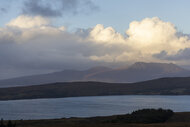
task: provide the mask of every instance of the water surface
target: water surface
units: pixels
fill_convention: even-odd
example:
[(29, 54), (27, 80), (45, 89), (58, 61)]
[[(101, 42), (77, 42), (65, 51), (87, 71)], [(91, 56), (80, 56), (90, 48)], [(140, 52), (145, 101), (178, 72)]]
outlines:
[(190, 96), (152, 96), (132, 95), (129, 96), (106, 96), (84, 97), (73, 97), (69, 98), (49, 99), (44, 99), (24, 100), (4, 101), (0, 101), (0, 118), (16, 120), (23, 119), (48, 119), (53, 118), (74, 117), (82, 117), (103, 116), (129, 113), (135, 110), (145, 108), (160, 108), (171, 109), (177, 112), (190, 111)]

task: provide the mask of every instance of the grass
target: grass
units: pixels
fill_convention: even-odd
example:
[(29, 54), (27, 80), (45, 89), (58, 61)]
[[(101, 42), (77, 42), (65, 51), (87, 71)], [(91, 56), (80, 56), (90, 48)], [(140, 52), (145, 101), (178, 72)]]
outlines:
[[(162, 123), (150, 123), (146, 124), (142, 123), (127, 123), (119, 121), (119, 122), (111, 122), (109, 121), (115, 119), (119, 116), (117, 115), (113, 116), (101, 117), (83, 118), (67, 118), (57, 119), (39, 120), (22, 120), (12, 121), (17, 123), (17, 126), (15, 127), (190, 127), (190, 112), (183, 112), (179, 113), (175, 113), (166, 121)], [(123, 115), (118, 115), (121, 116)]]

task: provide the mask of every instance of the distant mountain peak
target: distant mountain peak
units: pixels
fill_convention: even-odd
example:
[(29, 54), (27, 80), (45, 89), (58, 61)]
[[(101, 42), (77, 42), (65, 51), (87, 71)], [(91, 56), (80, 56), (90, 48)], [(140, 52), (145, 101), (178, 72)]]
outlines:
[(163, 63), (149, 62), (137, 62), (135, 63), (131, 66), (136, 65), (136, 66), (143, 65), (171, 65), (178, 66), (176, 64), (170, 63)]
[(90, 73), (84, 76), (84, 80), (88, 79), (88, 77), (89, 77), (96, 74), (104, 72), (111, 71), (112, 69), (113, 68), (109, 68), (104, 66), (98, 66), (91, 68), (87, 70), (87, 71)]
[(175, 64), (171, 63), (157, 63), (149, 62), (151, 63), (141, 62), (137, 62), (135, 63), (128, 68), (132, 69), (136, 69), (145, 70), (151, 70), (149, 69), (154, 70), (161, 69), (159, 70), (167, 73), (178, 72), (186, 70), (182, 68)]
[(105, 71), (111, 70), (113, 69), (108, 67), (102, 66), (95, 66), (97, 67), (93, 67), (87, 70), (90, 71), (94, 72)]
[(114, 69), (102, 66), (98, 66), (85, 70), (65, 70), (58, 72), (51, 73), (38, 75), (28, 76), (16, 78), (12, 79), (0, 80), (0, 87), (4, 87), (28, 85), (34, 85), (50, 83), (59, 82), (63, 82), (84, 81), (90, 81), (113, 82), (123, 83), (130, 82), (136, 82), (155, 79), (157, 78), (170, 77), (185, 77), (190, 76), (190, 71), (182, 68), (172, 63), (151, 63), (141, 62), (137, 62), (132, 65), (131, 66)]

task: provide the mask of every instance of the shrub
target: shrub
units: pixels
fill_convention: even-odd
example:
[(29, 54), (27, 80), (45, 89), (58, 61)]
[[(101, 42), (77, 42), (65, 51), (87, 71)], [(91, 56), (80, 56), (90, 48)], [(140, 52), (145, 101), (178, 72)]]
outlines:
[(16, 123), (13, 124), (10, 120), (7, 122), (7, 126), (6, 123), (5, 125), (3, 119), (1, 119), (0, 123), (0, 127), (16, 127)]
[(156, 109), (141, 109), (143, 110), (138, 110), (133, 112), (130, 114), (123, 115), (121, 116), (117, 116), (116, 120), (114, 120), (118, 122), (133, 123), (161, 123), (165, 122), (174, 114), (172, 110)]

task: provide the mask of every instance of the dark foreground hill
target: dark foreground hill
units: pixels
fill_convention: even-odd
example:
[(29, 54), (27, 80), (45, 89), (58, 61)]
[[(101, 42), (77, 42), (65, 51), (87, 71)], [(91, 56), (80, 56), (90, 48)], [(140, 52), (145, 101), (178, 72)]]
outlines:
[[(150, 109), (152, 110), (139, 110), (131, 114), (121, 115), (108, 116), (102, 117), (80, 118), (69, 118), (41, 120), (22, 120), (12, 121), (14, 124), (16, 121), (16, 127), (189, 127), (190, 125), (190, 113), (171, 113), (166, 110), (158, 110)], [(145, 111), (150, 111), (150, 113)]]
[(42, 85), (29, 86), (23, 87), (1, 88), (0, 89), (0, 100), (7, 100), (22, 99), (26, 99), (47, 98), (56, 98), (69, 97), (90, 96), (95, 96), (116, 95), (190, 95), (190, 77), (185, 77), (187, 78), (164, 78), (153, 80), (143, 82), (126, 84), (127, 83), (114, 83), (92, 82), (79, 82), (57, 83)]
[(190, 71), (182, 68), (174, 64), (162, 63), (150, 63), (138, 62), (128, 67), (122, 68), (113, 69), (105, 67), (96, 67), (86, 70), (78, 71), (80, 70), (66, 70), (58, 72), (46, 74), (37, 75), (22, 77), (10, 79), (2, 80), (0, 80), (0, 87), (5, 87), (24, 86), (35, 85), (51, 83), (58, 82), (66, 82), (87, 81), (96, 81), (100, 82), (121, 83), (129, 83), (143, 81), (149, 80), (166, 77), (186, 77), (190, 76)]

